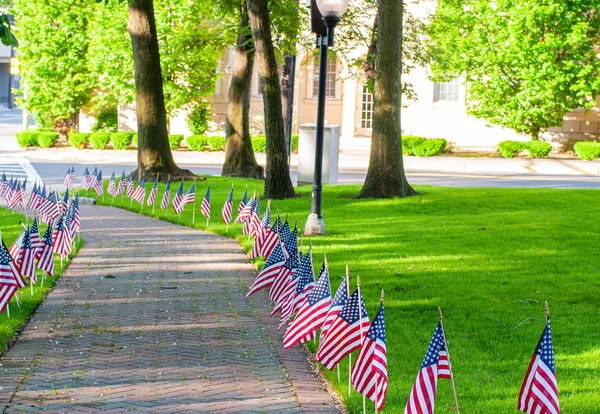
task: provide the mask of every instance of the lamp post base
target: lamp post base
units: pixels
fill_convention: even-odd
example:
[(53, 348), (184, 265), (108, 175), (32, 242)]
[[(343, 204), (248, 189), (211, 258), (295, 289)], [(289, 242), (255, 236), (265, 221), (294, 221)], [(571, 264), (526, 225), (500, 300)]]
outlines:
[(305, 227), (304, 235), (307, 236), (326, 235), (325, 227), (324, 218), (318, 218), (317, 214), (309, 214)]

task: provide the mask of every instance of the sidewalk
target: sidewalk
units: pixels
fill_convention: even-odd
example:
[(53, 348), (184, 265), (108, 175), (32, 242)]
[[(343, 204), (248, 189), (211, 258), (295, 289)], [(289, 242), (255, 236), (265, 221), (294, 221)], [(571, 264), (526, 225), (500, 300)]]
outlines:
[(247, 287), (256, 273), (237, 243), (233, 240), (109, 207), (82, 206), (82, 231), (86, 244), (9, 352), (4, 356), (0, 373), (0, 406), (7, 412), (104, 412), (299, 413), (337, 413), (333, 400), (316, 377), (302, 348), (282, 350), (282, 333), (276, 331), (276, 321), (269, 317), (266, 297), (263, 293), (253, 300), (244, 300)]
[[(421, 157), (405, 156), (404, 160), (406, 172), (481, 173), (510, 174), (533, 174), (575, 176), (600, 176), (600, 161), (585, 161), (568, 158), (552, 158), (546, 159), (518, 158), (510, 159), (482, 157), (483, 158), (446, 156), (430, 157)], [(53, 148), (49, 149), (29, 149), (4, 153), (0, 151), (0, 155), (11, 157), (20, 157), (39, 161), (86, 162), (98, 164), (107, 163), (126, 163), (135, 164), (137, 160), (137, 152), (132, 150), (123, 151), (113, 150), (80, 150), (69, 148)], [(175, 161), (180, 165), (207, 165), (222, 166), (224, 159), (224, 152), (207, 152), (173, 151)], [(361, 149), (342, 150), (339, 157), (339, 170), (357, 170), (364, 171), (368, 168), (369, 154), (367, 150)], [(262, 153), (255, 153), (257, 160), (263, 166), (266, 162), (266, 155)], [(291, 165), (296, 168), (298, 164), (298, 154), (292, 154)]]

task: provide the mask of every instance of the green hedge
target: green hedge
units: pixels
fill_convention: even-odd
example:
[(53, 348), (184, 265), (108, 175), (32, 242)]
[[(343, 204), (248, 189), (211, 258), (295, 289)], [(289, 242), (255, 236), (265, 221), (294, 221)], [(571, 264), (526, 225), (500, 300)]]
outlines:
[(445, 139), (439, 138), (428, 139), (423, 137), (407, 135), (402, 137), (402, 151), (404, 155), (421, 156), (434, 156), (446, 151), (447, 147), (447, 142)]
[(530, 155), (535, 158), (542, 158), (548, 156), (552, 150), (552, 145), (546, 142), (542, 141), (531, 141), (526, 144), (526, 149)]
[(88, 142), (89, 140), (89, 133), (78, 133), (74, 132), (69, 134), (69, 136), (68, 140), (71, 146), (77, 148), (84, 148)]
[(202, 135), (193, 135), (187, 138), (186, 137), (186, 142), (189, 149), (193, 151), (204, 151), (206, 146), (208, 145), (208, 139), (206, 136)]
[(94, 133), (90, 134), (89, 139), (90, 145), (91, 143), (92, 148), (97, 149), (105, 149), (107, 146), (111, 138), (111, 133), (103, 132), (96, 132), (98, 133)]
[(600, 142), (592, 141), (581, 141), (574, 144), (574, 150), (578, 157), (583, 160), (594, 160), (600, 158)]
[(110, 135), (110, 140), (114, 148), (121, 150), (127, 149), (131, 145), (134, 133), (132, 132), (116, 132), (111, 134)]
[(53, 146), (57, 141), (59, 137), (59, 133), (55, 132), (43, 132), (39, 134), (37, 138), (39, 147), (44, 148), (48, 148)]
[(177, 134), (173, 135), (169, 135), (168, 137), (169, 141), (169, 145), (171, 149), (175, 149), (179, 148), (180, 145), (184, 138), (184, 135), (180, 134)]
[(539, 158), (548, 156), (552, 150), (551, 144), (543, 141), (531, 141), (527, 142), (515, 141), (501, 141), (498, 146), (498, 150), (501, 156), (505, 158), (514, 158), (525, 149), (533, 158)]
[(505, 158), (514, 158), (522, 151), (526, 148), (526, 143), (518, 141), (502, 141), (498, 146), (498, 150), (501, 156)]
[[(221, 136), (214, 136), (194, 135), (185, 139), (189, 149), (193, 151), (215, 151), (224, 149), (226, 142), (226, 138)], [(255, 152), (266, 152), (266, 137), (263, 133), (255, 136), (251, 137), (253, 150)], [(298, 134), (292, 134), (292, 151), (297, 151), (298, 147)]]
[(41, 132), (37, 130), (25, 130), (17, 133), (16, 135), (19, 146), (23, 148), (27, 147), (38, 146), (38, 136)]

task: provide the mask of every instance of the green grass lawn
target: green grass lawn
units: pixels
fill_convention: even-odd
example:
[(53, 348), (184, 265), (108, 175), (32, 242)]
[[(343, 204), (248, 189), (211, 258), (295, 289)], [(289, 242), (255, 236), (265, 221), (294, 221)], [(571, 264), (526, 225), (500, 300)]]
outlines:
[[(517, 397), (528, 364), (544, 326), (543, 300), (549, 301), (553, 332), (561, 407), (564, 413), (600, 413), (600, 331), (598, 327), (600, 304), (600, 228), (599, 221), (600, 192), (593, 190), (511, 189), (472, 189), (417, 186), (421, 196), (405, 199), (382, 200), (354, 198), (360, 186), (325, 186), (323, 207), (328, 236), (313, 238), (315, 268), (319, 268), (323, 251), (327, 253), (332, 277), (332, 288), (336, 289), (343, 276), (345, 264), (349, 262), (353, 287), (359, 273), (369, 315), (373, 319), (378, 307), (380, 290), (385, 289), (390, 387), (385, 412), (402, 412), (437, 322), (437, 305), (442, 307), (461, 410), (465, 413), (516, 413)], [(262, 190), (262, 182), (208, 177), (212, 194), (212, 221), (208, 230), (226, 235), (219, 212), (231, 185), (235, 181), (234, 211), (247, 182), (250, 190)], [(311, 186), (297, 188), (298, 198), (272, 202), (273, 211), (288, 212), (291, 222), (297, 218), (302, 226), (310, 209)], [(325, 374), (344, 398), (350, 413), (362, 412), (362, 397), (354, 392), (347, 398), (347, 362), (342, 363), (342, 381), (338, 384), (335, 372)], [(449, 380), (439, 380), (436, 412), (453, 411), (453, 399)], [(170, 208), (167, 215), (157, 209), (155, 216), (191, 226), (192, 209), (190, 204), (180, 220)], [(198, 182), (195, 227), (206, 228), (206, 223), (198, 211), (208, 182)], [(237, 238), (247, 250), (251, 247), (247, 237), (241, 235), (241, 225), (234, 225), (227, 235)], [(139, 212), (139, 205), (120, 198), (114, 204)], [(143, 213), (151, 215), (151, 208), (144, 206)], [(157, 198), (159, 204), (162, 196), (162, 185)], [(367, 410), (374, 411), (369, 400)], [(112, 203), (107, 195), (104, 204)]]
[[(38, 280), (34, 287), (34, 293), (32, 297), (31, 293), (30, 286), (21, 289), (16, 293), (21, 302), (20, 307), (17, 303), (17, 299), (13, 297), (9, 304), (10, 308), (10, 319), (6, 311), (0, 314), (0, 354), (4, 351), (9, 343), (22, 328), (56, 282), (57, 278), (64, 273), (70, 259), (84, 242), (80, 241), (75, 243), (74, 250), (69, 259), (64, 260), (63, 266), (61, 268), (60, 259), (55, 254), (55, 277), (46, 277), (42, 284), (42, 271), (38, 269)], [(9, 249), (13, 242), (18, 237), (23, 230), (21, 223), (25, 223), (25, 217), (17, 213), (13, 213), (9, 210), (0, 207), (0, 228), (2, 231), (2, 238)], [(42, 223), (40, 226), (40, 236), (43, 236), (46, 226)]]

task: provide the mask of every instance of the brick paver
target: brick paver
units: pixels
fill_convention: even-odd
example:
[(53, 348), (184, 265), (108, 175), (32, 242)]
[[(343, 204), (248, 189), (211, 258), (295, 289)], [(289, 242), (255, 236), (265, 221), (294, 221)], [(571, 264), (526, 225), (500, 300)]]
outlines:
[(276, 321), (268, 318), (268, 302), (263, 292), (251, 301), (243, 298), (256, 273), (237, 243), (233, 240), (108, 207), (83, 206), (82, 235), (87, 243), (11, 349), (2, 359), (0, 378), (0, 406), (7, 412), (133, 412), (307, 413), (339, 413), (323, 384), (316, 378), (302, 348), (282, 351), (282, 332), (276, 332)]

